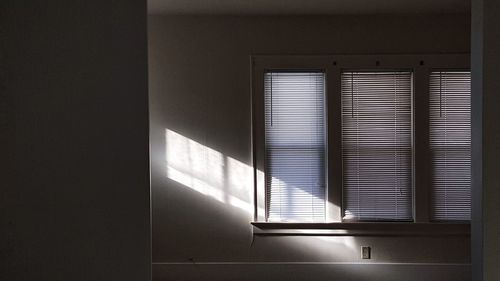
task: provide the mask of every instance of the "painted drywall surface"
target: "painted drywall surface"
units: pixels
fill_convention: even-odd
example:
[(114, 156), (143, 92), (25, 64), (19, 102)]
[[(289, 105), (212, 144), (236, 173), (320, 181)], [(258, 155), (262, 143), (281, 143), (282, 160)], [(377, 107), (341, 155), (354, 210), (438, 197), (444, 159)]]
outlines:
[[(464, 16), (376, 17), (250, 17), (156, 16), (149, 19), (149, 63), (152, 181), (153, 255), (154, 277), (161, 280), (231, 280), (238, 273), (257, 280), (293, 280), (302, 274), (318, 272), (314, 280), (324, 280), (336, 272), (358, 272), (357, 280), (397, 280), (405, 272), (415, 280), (429, 280), (425, 274), (411, 274), (424, 270), (440, 280), (469, 280), (470, 245), (469, 237), (257, 237), (252, 237), (253, 199), (251, 145), (250, 54), (294, 54), (455, 53), (469, 52), (469, 19)], [(370, 245), (374, 253), (371, 262), (396, 263), (420, 263), (409, 267), (390, 265), (374, 270), (338, 265), (325, 265), (320, 263), (362, 262), (359, 252), (360, 245)], [(290, 263), (307, 263), (307, 267), (296, 265), (292, 270), (267, 262)], [(395, 272), (387, 274), (387, 268), (392, 268)], [(274, 273), (266, 276), (270, 269)]]
[(473, 226), (472, 231), (473, 239), (473, 280), (482, 281), (498, 280), (500, 273), (498, 257), (500, 256), (500, 220), (498, 215), (500, 211), (500, 182), (498, 177), (500, 150), (498, 143), (500, 136), (498, 105), (500, 101), (498, 91), (500, 84), (498, 78), (500, 58), (499, 52), (500, 48), (500, 40), (498, 36), (498, 31), (500, 27), (500, 20), (498, 16), (500, 5), (499, 1), (481, 0), (472, 2), (473, 27), (472, 47), (473, 99), (473, 125), (476, 129), (473, 135), (473, 163), (477, 164), (473, 172), (473, 186), (474, 190), (473, 205)]
[(0, 3), (1, 41), (2, 50), (0, 68), (2, 101), (6, 101), (2, 131), (2, 160), (7, 168), (2, 170), (0, 195), (0, 280), (63, 280), (67, 281), (100, 280), (124, 280), (135, 281), (150, 280), (149, 170), (148, 148), (146, 0), (107, 1), (7, 1)]

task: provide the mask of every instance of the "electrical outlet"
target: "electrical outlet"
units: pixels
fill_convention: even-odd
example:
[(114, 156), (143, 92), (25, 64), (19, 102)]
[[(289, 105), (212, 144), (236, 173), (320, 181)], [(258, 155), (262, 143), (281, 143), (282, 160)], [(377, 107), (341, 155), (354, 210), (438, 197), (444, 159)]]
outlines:
[(361, 246), (361, 258), (364, 259), (371, 259), (371, 248), (368, 246)]

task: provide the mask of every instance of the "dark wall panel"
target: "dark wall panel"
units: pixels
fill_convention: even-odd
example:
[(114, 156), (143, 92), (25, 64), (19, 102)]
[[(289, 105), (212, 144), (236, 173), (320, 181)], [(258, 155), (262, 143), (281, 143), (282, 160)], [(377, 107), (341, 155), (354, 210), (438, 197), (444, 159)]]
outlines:
[(149, 186), (147, 66), (146, 0), (111, 1), (4, 1), (0, 4), (1, 38), (0, 68), (2, 163), (0, 199), (0, 280), (148, 280), (150, 275)]

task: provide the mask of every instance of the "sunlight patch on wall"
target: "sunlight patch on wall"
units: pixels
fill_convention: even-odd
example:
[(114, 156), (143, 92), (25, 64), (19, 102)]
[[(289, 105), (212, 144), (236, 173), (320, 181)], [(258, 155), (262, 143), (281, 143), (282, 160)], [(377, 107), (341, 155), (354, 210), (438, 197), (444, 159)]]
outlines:
[(233, 158), (226, 156), (219, 152), (184, 136), (172, 130), (166, 129), (165, 135), (166, 141), (166, 166), (167, 177), (193, 190), (210, 197), (222, 203), (236, 207), (250, 214), (254, 213), (252, 196), (253, 192), (253, 168)]

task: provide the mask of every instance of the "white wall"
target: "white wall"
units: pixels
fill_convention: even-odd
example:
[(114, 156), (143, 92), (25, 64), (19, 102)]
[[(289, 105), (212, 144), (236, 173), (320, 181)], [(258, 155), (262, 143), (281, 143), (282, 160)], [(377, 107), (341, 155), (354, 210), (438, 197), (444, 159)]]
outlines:
[[(252, 237), (253, 199), (251, 144), (250, 54), (336, 54), (469, 53), (469, 19), (465, 16), (436, 15), (432, 16), (399, 16), (257, 17), (154, 16), (149, 19), (149, 60), (153, 228), (153, 273), (156, 280), (406, 280), (470, 280), (470, 240), (468, 236), (358, 237), (296, 236), (272, 237)], [(359, 245), (370, 245), (372, 249), (371, 265), (360, 265)]]
[(0, 150), (1, 173), (0, 189), (0, 280), (31, 280), (98, 281), (102, 280), (139, 281), (150, 280), (150, 250), (148, 142), (146, 0), (100, 1), (37, 1), (7, 0), (0, 2)]

